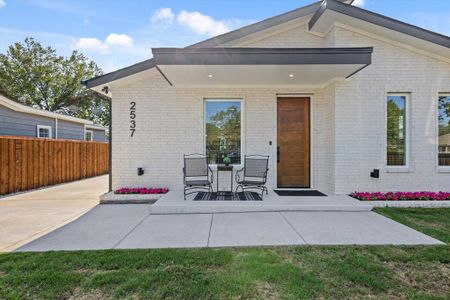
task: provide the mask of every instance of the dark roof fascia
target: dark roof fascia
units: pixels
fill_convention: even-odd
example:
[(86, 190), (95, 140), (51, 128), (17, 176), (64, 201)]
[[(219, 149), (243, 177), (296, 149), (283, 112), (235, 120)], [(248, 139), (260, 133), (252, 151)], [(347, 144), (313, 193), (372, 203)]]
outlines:
[(282, 24), (289, 21), (315, 13), (321, 2), (320, 1), (311, 4), (288, 12), (269, 18), (265, 19), (261, 21), (218, 36), (193, 44), (186, 48), (214, 47), (246, 36), (269, 28), (278, 25)]
[(362, 48), (156, 48), (152, 49), (156, 65), (288, 65), (311, 64), (370, 64), (373, 47), (364, 47)]
[(412, 25), (392, 18), (353, 6), (334, 0), (324, 0), (321, 5), (312, 18), (309, 23), (309, 29), (311, 30), (322, 15), (327, 9), (340, 13), (389, 29), (427, 41), (445, 47), (450, 48), (450, 37)]
[(153, 59), (149, 59), (142, 62), (120, 69), (116, 71), (99, 76), (82, 82), (82, 84), (89, 88), (95, 87), (104, 84), (108, 83), (112, 81), (138, 73), (146, 70), (155, 67), (155, 63), (154, 63)]

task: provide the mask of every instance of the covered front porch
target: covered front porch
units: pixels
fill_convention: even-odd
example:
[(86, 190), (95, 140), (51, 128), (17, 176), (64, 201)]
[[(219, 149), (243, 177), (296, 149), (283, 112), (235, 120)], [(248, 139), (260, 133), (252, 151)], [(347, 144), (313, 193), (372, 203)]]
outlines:
[[(203, 153), (208, 156), (210, 165), (217, 179), (217, 166), (223, 164), (223, 156), (229, 156), (235, 166), (234, 172), (243, 167), (245, 155), (261, 155), (270, 156), (267, 189), (314, 189), (333, 194), (333, 143), (333, 102), (332, 95), (335, 83), (344, 81), (371, 63), (372, 48), (185, 48), (181, 49), (167, 48), (153, 49), (155, 66), (163, 79), (170, 85), (169, 89), (177, 95), (179, 101), (177, 105), (194, 100), (195, 112), (192, 117), (196, 117), (198, 109), (203, 120), (202, 129), (197, 126), (195, 147), (181, 148), (182, 154)], [(226, 126), (216, 120), (217, 126), (213, 122), (214, 117), (228, 114), (236, 119), (236, 128), (233, 132), (225, 134), (226, 138), (213, 138), (221, 135), (215, 130), (220, 126)], [(213, 143), (221, 145), (213, 149), (218, 153), (211, 155), (211, 148)], [(178, 186), (171, 186), (172, 190), (178, 190)], [(220, 146), (227, 149), (217, 150)]]

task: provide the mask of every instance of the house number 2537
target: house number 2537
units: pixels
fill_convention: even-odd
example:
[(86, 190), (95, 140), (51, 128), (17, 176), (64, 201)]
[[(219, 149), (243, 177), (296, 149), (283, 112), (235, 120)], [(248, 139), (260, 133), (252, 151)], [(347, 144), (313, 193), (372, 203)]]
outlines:
[(130, 137), (134, 137), (133, 136), (136, 130), (136, 119), (135, 121), (136, 115), (136, 102), (132, 101), (130, 103)]

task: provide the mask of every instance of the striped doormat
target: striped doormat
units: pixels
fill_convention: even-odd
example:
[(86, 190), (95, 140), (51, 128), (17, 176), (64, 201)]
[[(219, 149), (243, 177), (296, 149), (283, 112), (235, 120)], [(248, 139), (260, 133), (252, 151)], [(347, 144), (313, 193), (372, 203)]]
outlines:
[(255, 192), (241, 192), (237, 193), (225, 192), (199, 192), (195, 197), (193, 200), (196, 201), (262, 201), (262, 199), (260, 195)]

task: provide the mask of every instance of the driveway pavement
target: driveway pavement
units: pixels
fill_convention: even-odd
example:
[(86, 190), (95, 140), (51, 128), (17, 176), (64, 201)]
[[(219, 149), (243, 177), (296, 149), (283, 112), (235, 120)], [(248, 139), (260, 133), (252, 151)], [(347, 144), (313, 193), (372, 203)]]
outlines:
[(97, 249), (108, 249), (202, 247), (252, 246), (261, 245), (337, 245), (352, 244), (369, 245), (392, 244), (398, 245), (441, 244), (439, 241), (373, 212), (267, 212), (157, 215), (151, 214), (151, 205), (99, 205), (76, 220), (22, 247), (18, 251), (78, 250)]
[(0, 198), (0, 252), (13, 250), (75, 219), (98, 204), (98, 196), (107, 191), (108, 181), (108, 176), (100, 176), (47, 188), (6, 197)]

